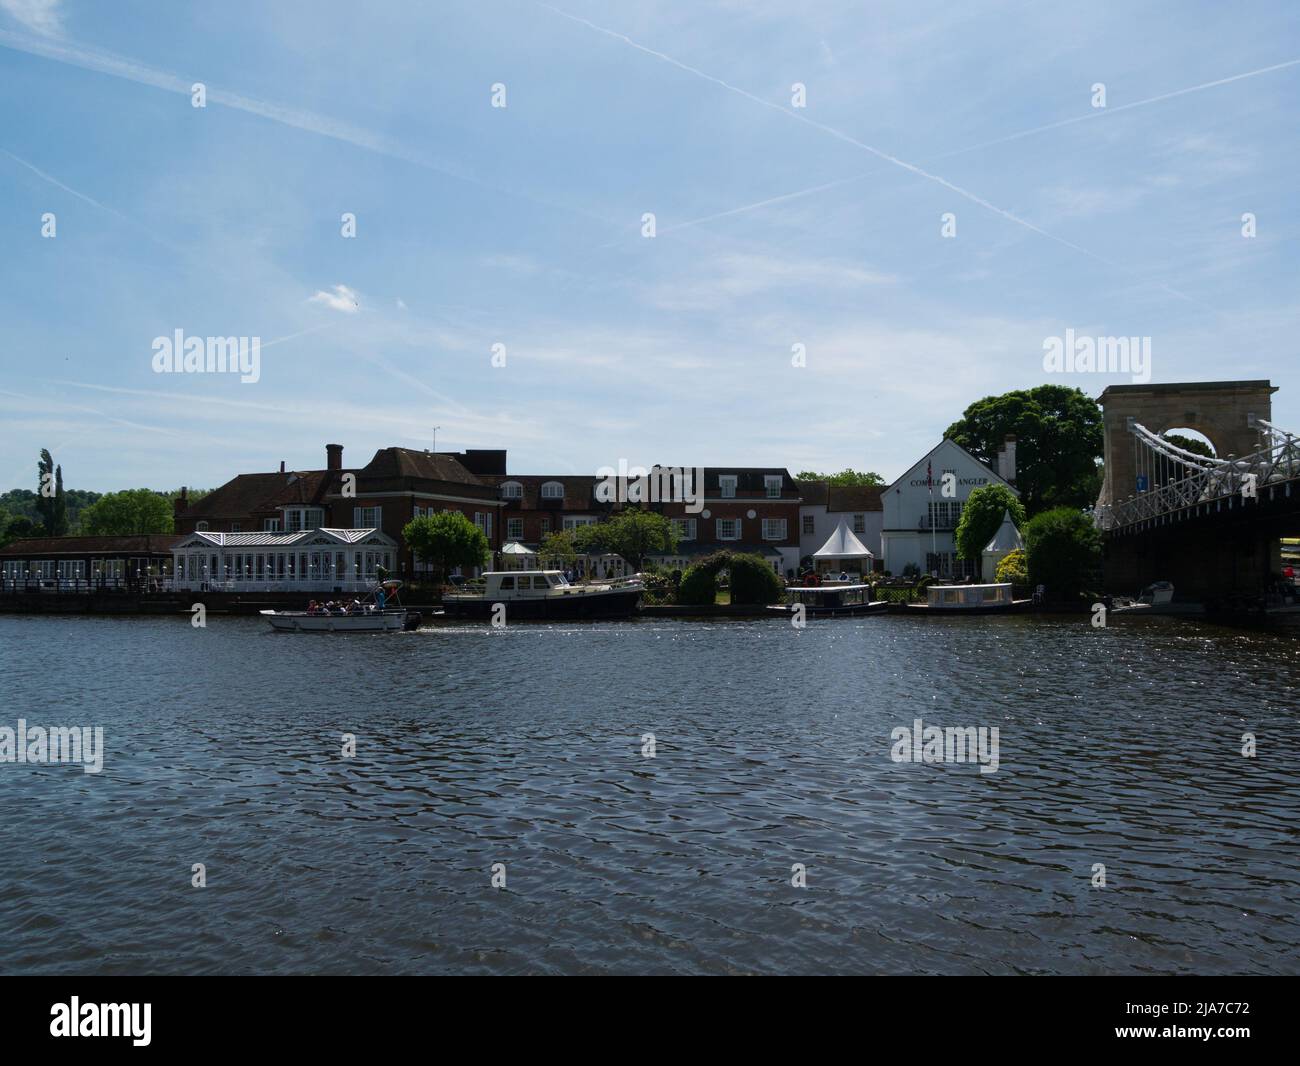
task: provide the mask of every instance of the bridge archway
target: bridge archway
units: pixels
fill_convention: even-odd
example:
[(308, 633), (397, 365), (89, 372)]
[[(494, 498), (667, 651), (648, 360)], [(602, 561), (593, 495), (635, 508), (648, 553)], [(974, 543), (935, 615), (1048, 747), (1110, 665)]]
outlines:
[(1104, 478), (1097, 505), (1105, 507), (1129, 498), (1138, 491), (1138, 475), (1133, 436), (1129, 429), (1130, 418), (1155, 433), (1190, 428), (1208, 439), (1218, 457), (1249, 455), (1260, 447), (1260, 431), (1251, 424), (1254, 417), (1271, 421), (1271, 395), (1278, 390), (1267, 380), (1257, 380), (1109, 386), (1098, 399), (1103, 409), (1104, 450)]

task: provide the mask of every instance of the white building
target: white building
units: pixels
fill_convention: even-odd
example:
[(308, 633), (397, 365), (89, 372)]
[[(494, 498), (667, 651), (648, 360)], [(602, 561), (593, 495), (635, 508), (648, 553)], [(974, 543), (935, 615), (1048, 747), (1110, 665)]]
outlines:
[(882, 553), (881, 536), (883, 525), (882, 495), (884, 488), (869, 486), (835, 486), (823, 481), (798, 481), (801, 498), (800, 511), (800, 559), (813, 556), (835, 532), (842, 519), (856, 538), (878, 558)]
[(176, 589), (227, 591), (261, 591), (348, 592), (365, 590), (375, 583), (379, 566), (391, 574), (398, 551), (397, 541), (376, 529), (341, 529), (319, 528), (292, 532), (231, 533), (197, 532), (186, 536), (173, 546), (174, 573), (173, 584)]
[(1003, 485), (1019, 496), (1014, 487), (1015, 439), (1010, 437), (999, 456), (1002, 477), (954, 442), (945, 439), (887, 487), (882, 496), (883, 508), (882, 550), (885, 570), (898, 577), (911, 565), (921, 574), (934, 573), (944, 579), (958, 579), (978, 574), (978, 561), (957, 559), (954, 532), (967, 498), (973, 490), (993, 484)]

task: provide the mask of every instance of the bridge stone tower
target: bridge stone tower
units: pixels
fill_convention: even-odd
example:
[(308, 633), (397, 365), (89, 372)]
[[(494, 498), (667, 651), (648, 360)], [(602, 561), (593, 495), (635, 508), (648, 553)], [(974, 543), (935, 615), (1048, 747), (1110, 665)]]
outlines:
[(1104, 447), (1104, 479), (1098, 501), (1100, 507), (1134, 496), (1137, 482), (1132, 435), (1127, 427), (1130, 417), (1155, 433), (1177, 428), (1195, 429), (1210, 440), (1218, 457), (1247, 455), (1261, 447), (1260, 432), (1249, 424), (1252, 416), (1271, 421), (1271, 395), (1278, 390), (1267, 380), (1232, 381), (1108, 386), (1098, 399), (1103, 409)]

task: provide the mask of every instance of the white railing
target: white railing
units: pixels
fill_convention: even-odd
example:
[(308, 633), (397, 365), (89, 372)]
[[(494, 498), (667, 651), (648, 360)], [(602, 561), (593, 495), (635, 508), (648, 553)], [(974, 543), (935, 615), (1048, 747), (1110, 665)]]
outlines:
[[(1270, 446), (1244, 457), (1210, 460), (1212, 464), (1185, 477), (1110, 505), (1099, 506), (1094, 513), (1094, 522), (1104, 530), (1112, 530), (1154, 519), (1195, 506), (1240, 495), (1244, 498), (1259, 494), (1266, 486), (1300, 477), (1300, 438), (1268, 426)], [(1163, 450), (1151, 446), (1142, 435), (1137, 436), (1156, 454), (1164, 454)]]

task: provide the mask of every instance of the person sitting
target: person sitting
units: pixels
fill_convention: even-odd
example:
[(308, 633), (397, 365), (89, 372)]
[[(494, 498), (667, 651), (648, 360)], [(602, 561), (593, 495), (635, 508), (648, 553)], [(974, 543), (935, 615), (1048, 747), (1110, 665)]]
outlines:
[(307, 609), (307, 614), (320, 614), (320, 609), (316, 601), (314, 599), (309, 602)]

